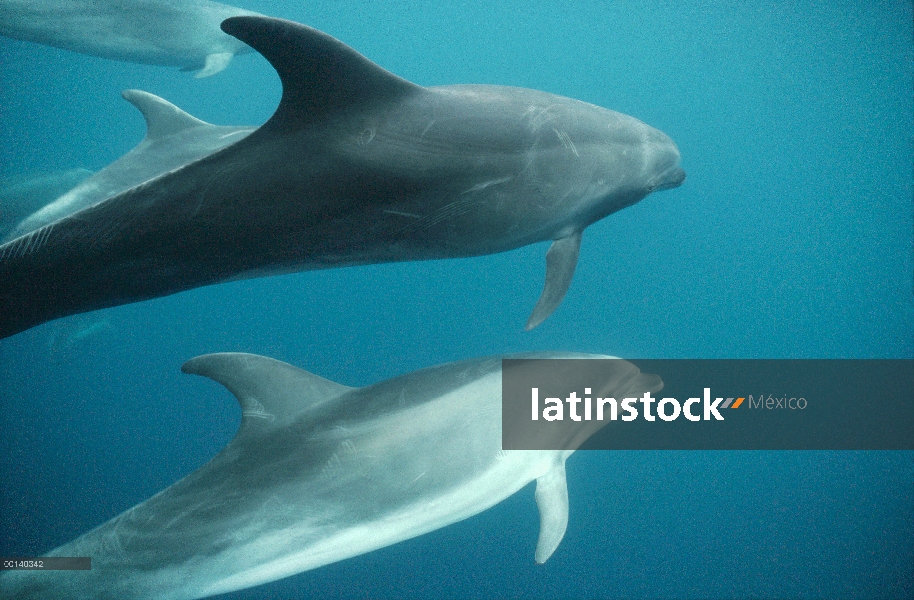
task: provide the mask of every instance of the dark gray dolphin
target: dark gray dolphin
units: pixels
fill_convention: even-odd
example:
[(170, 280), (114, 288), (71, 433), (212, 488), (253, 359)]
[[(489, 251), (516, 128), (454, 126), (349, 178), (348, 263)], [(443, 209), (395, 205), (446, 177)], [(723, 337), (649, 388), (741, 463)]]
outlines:
[(223, 21), (222, 28), (259, 51), (276, 69), (284, 86), (281, 102), (269, 121), (246, 138), (222, 150), (0, 246), (0, 338), (69, 314), (147, 299), (228, 280), (304, 270), (383, 262), (464, 257), (499, 252), (546, 240), (554, 241), (547, 255), (546, 287), (527, 324), (528, 330), (543, 321), (560, 303), (574, 273), (582, 231), (591, 223), (635, 203), (653, 191), (679, 186), (685, 177), (677, 147), (666, 135), (631, 117), (579, 101), (534, 90), (484, 85), (463, 85), (423, 88), (389, 73), (334, 38), (304, 25), (263, 17), (236, 17)]
[[(343, 386), (279, 361), (249, 354), (210, 354), (189, 360), (182, 371), (206, 376), (226, 386), (241, 404), (242, 420), (235, 438), (211, 461), (168, 488), (46, 556), (91, 556), (91, 571), (8, 571), (0, 574), (0, 592), (5, 599), (193, 599), (251, 587), (407, 540), (471, 517), (504, 500), (532, 481), (536, 481), (535, 499), (540, 513), (540, 530), (535, 553), (535, 562), (544, 563), (560, 544), (568, 524), (568, 491), (565, 473), (566, 458), (607, 421), (584, 421), (566, 431), (577, 442), (555, 444), (565, 450), (502, 450), (502, 356), (439, 365), (359, 389)], [(593, 382), (605, 397), (636, 397), (662, 388), (662, 381), (623, 360), (612, 360)], [(504, 358), (612, 358), (605, 356), (565, 353), (538, 353)]]

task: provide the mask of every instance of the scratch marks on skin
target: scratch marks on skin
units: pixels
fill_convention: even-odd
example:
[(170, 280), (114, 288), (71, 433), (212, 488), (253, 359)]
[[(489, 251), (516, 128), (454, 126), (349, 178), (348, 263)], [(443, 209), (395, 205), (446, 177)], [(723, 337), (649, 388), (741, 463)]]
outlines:
[(22, 257), (32, 254), (41, 248), (49, 239), (54, 228), (54, 224), (52, 223), (9, 242), (0, 247), (0, 260), (3, 260)]
[(100, 227), (97, 226), (90, 234), (85, 230), (85, 236), (89, 241), (89, 248), (94, 250), (103, 247), (117, 235), (121, 228), (121, 223), (113, 220), (108, 222), (102, 221)]
[[(135, 214), (128, 215), (126, 219), (109, 218), (95, 219), (83, 216), (88, 212), (98, 210), (110, 200), (106, 199), (23, 235), (0, 246), (0, 261), (26, 257), (36, 253), (48, 245), (63, 249), (74, 242), (85, 242), (87, 250), (94, 251), (104, 247), (124, 229), (125, 224), (138, 218)], [(137, 204), (136, 199), (148, 186), (149, 182), (145, 182), (120, 194), (126, 203)]]
[(96, 552), (101, 552), (110, 557), (118, 557), (125, 555), (125, 547), (135, 536), (135, 528), (129, 525), (136, 522), (135, 513), (135, 506), (116, 519), (110, 534), (101, 538)]
[(428, 215), (420, 215), (415, 213), (390, 209), (383, 210), (382, 212), (414, 219), (406, 227), (405, 231), (431, 228), (438, 224), (471, 212), (482, 200), (475, 194), (490, 187), (514, 180), (514, 176), (505, 176), (476, 184), (461, 192), (461, 197), (438, 208)]
[(530, 121), (529, 126), (532, 131), (537, 131), (554, 119), (551, 111), (555, 108), (561, 108), (560, 105), (551, 105), (540, 109), (534, 106), (530, 106), (524, 114), (525, 117), (530, 117)]
[(503, 183), (510, 182), (513, 178), (513, 176), (508, 176), (499, 178), (477, 184), (466, 190), (461, 193), (466, 194), (475, 192), (483, 190), (493, 185), (497, 185)]
[(571, 151), (575, 156), (580, 156), (575, 146), (567, 132), (563, 131), (553, 128), (553, 130), (557, 136), (561, 143), (564, 148)]
[(247, 131), (241, 130), (242, 131), (238, 131), (230, 132), (222, 135), (217, 139), (223, 139), (241, 134), (248, 133)]
[(277, 418), (273, 414), (268, 412), (264, 406), (256, 399), (252, 397), (246, 398), (244, 409), (242, 411), (242, 418), (258, 418), (273, 422)]
[(426, 472), (423, 472), (413, 479), (410, 483), (406, 485), (406, 489), (410, 488), (426, 475)]
[(422, 219), (421, 215), (413, 213), (406, 212), (386, 209), (381, 212), (389, 214), (407, 217), (415, 219)]
[(358, 145), (362, 146), (366, 146), (372, 142), (376, 134), (376, 129), (373, 127), (367, 127), (360, 133), (357, 141)]
[(211, 190), (221, 182), (229, 179), (229, 175), (237, 170), (234, 161), (230, 163), (217, 168), (214, 174), (209, 177), (204, 185), (202, 185), (195, 204), (193, 211), (188, 215), (188, 219), (192, 219), (198, 216), (203, 209), (207, 205)]
[[(134, 541), (142, 537), (143, 532), (147, 532), (152, 528), (157, 529), (162, 526), (154, 526), (152, 515), (143, 515), (133, 507), (115, 520), (109, 534), (100, 538), (98, 548), (92, 548), (92, 553), (105, 555), (110, 558), (126, 555)], [(186, 515), (186, 510), (172, 520), (178, 520)]]
[(421, 219), (416, 223), (420, 223), (423, 228), (430, 228), (443, 221), (463, 215), (471, 211), (473, 206), (478, 201), (472, 197), (467, 197), (449, 203), (445, 205), (426, 217)]
[(344, 439), (338, 446), (336, 450), (322, 467), (321, 472), (322, 477), (336, 478), (343, 473), (343, 461), (353, 456), (356, 452), (356, 448), (353, 442), (349, 439)]
[(321, 477), (332, 477), (341, 471), (341, 461), (338, 455), (335, 452), (321, 468)]
[(228, 530), (223, 534), (222, 539), (237, 543), (244, 543), (258, 539), (262, 534), (263, 523), (272, 522), (289, 522), (290, 518), (296, 516), (293, 506), (281, 499), (279, 495), (274, 493), (269, 496), (246, 517), (243, 521), (239, 521), (237, 528)]
[(53, 224), (45, 227), (38, 231), (33, 237), (35, 241), (34, 245), (27, 251), (33, 252), (41, 248), (46, 243), (50, 236), (54, 228)]

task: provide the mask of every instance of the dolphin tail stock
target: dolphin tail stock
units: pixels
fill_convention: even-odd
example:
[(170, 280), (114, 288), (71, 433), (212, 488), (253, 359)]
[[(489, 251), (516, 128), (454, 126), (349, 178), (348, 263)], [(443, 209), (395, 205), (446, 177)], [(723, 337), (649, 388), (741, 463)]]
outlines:
[(0, 244), (0, 339), (11, 336), (58, 316), (53, 313), (49, 306), (48, 298), (52, 295), (43, 284), (48, 281), (40, 276), (35, 276), (36, 266), (30, 259), (32, 253), (38, 251), (51, 234), (47, 226)]
[[(43, 226), (0, 245), (0, 340), (54, 319), (117, 305), (115, 301), (99, 298), (98, 291), (109, 289), (115, 277), (121, 277), (123, 273), (102, 277), (95, 275), (107, 266), (105, 251), (124, 223), (111, 219), (105, 202), (79, 211), (79, 216), (71, 215)], [(96, 220), (85, 216), (104, 212), (108, 218)], [(88, 239), (93, 246), (86, 252), (79, 252)]]
[(582, 236), (582, 232), (578, 231), (568, 236), (555, 240), (548, 251), (546, 257), (546, 276), (543, 291), (525, 326), (525, 330), (529, 331), (536, 327), (552, 314), (562, 301), (571, 283), (577, 264)]

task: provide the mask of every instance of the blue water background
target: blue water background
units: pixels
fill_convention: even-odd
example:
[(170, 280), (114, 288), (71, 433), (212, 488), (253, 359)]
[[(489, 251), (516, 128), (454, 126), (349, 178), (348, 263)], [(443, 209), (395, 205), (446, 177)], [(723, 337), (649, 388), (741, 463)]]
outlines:
[[(236, 403), (220, 385), (178, 372), (184, 360), (209, 351), (247, 351), (272, 356), (349, 385), (363, 385), (440, 362), (524, 350), (575, 350), (631, 357), (914, 358), (914, 283), (912, 279), (912, 152), (914, 148), (912, 13), (911, 3), (883, 1), (709, 2), (487, 2), (243, 1), (241, 7), (310, 24), (339, 38), (386, 68), (419, 84), (490, 83), (542, 89), (628, 113), (666, 132), (679, 144), (688, 178), (681, 188), (659, 193), (586, 229), (576, 276), (562, 306), (538, 330), (521, 329), (542, 287), (545, 243), (490, 257), (329, 270), (231, 283), (52, 322), (0, 342), (0, 555), (38, 555), (95, 527), (202, 465), (232, 439), (241, 415)], [(898, 598), (914, 596), (914, 452), (580, 452), (567, 461), (571, 517), (563, 543), (545, 566), (532, 562), (539, 520), (530, 487), (476, 518), (391, 547), (225, 598), (347, 597), (632, 597)], [(203, 81), (169, 68), (114, 62), (0, 37), (0, 175), (80, 167), (100, 169), (133, 147), (143, 136), (143, 120), (118, 92), (133, 87), (156, 93), (210, 123), (239, 125), (262, 124), (272, 113), (282, 92), (273, 69), (256, 53), (237, 57), (226, 71)]]

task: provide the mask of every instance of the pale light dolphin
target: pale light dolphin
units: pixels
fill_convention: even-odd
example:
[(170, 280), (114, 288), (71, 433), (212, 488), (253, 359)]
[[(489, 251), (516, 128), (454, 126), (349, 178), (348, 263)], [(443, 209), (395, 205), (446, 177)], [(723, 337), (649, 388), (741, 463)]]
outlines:
[[(567, 431), (578, 443), (554, 445), (567, 450), (502, 450), (501, 357), (495, 357), (438, 365), (363, 388), (345, 387), (279, 361), (250, 354), (209, 354), (189, 360), (182, 371), (206, 376), (226, 386), (241, 404), (242, 420), (235, 438), (207, 464), (161, 492), (46, 556), (91, 556), (91, 571), (7, 571), (0, 576), (3, 598), (194, 599), (255, 586), (403, 541), (477, 515), (536, 480), (535, 498), (541, 517), (534, 559), (541, 564), (551, 556), (564, 536), (568, 520), (568, 493), (565, 474), (565, 459), (607, 421), (584, 421)], [(634, 397), (662, 389), (662, 381), (623, 360), (613, 360), (593, 382), (603, 396)], [(565, 353), (537, 353), (504, 358), (612, 358), (605, 356)]]
[(204, 285), (269, 274), (382, 262), (464, 257), (504, 251), (540, 241), (555, 240), (547, 254), (546, 287), (527, 324), (528, 330), (543, 321), (561, 302), (575, 270), (582, 231), (591, 223), (641, 200), (651, 192), (681, 185), (685, 176), (677, 147), (666, 135), (627, 115), (541, 91), (485, 85), (462, 85), (424, 88), (391, 74), (332, 37), (300, 24), (263, 17), (239, 17), (226, 20), (221, 27), (261, 52), (281, 76), (283, 96), (273, 118), (247, 138), (213, 154), (0, 246), (0, 338), (61, 316), (161, 296)]
[(188, 71), (195, 70), (197, 78), (210, 76), (223, 70), (235, 55), (252, 51), (247, 45), (221, 31), (219, 25), (225, 18), (259, 13), (204, 0), (0, 0), (0, 34), (13, 38), (57, 47), (85, 54), (129, 62), (180, 67)]
[(92, 171), (80, 168), (48, 172), (14, 175), (0, 179), (0, 239), (8, 236), (23, 219), (56, 199), (91, 175)]
[(140, 90), (124, 90), (121, 95), (139, 110), (146, 121), (147, 131), (143, 140), (129, 152), (71, 189), (66, 193), (20, 222), (7, 239), (13, 239), (51, 223), (210, 154), (242, 139), (254, 131), (256, 127), (217, 126), (201, 121), (160, 97)]

